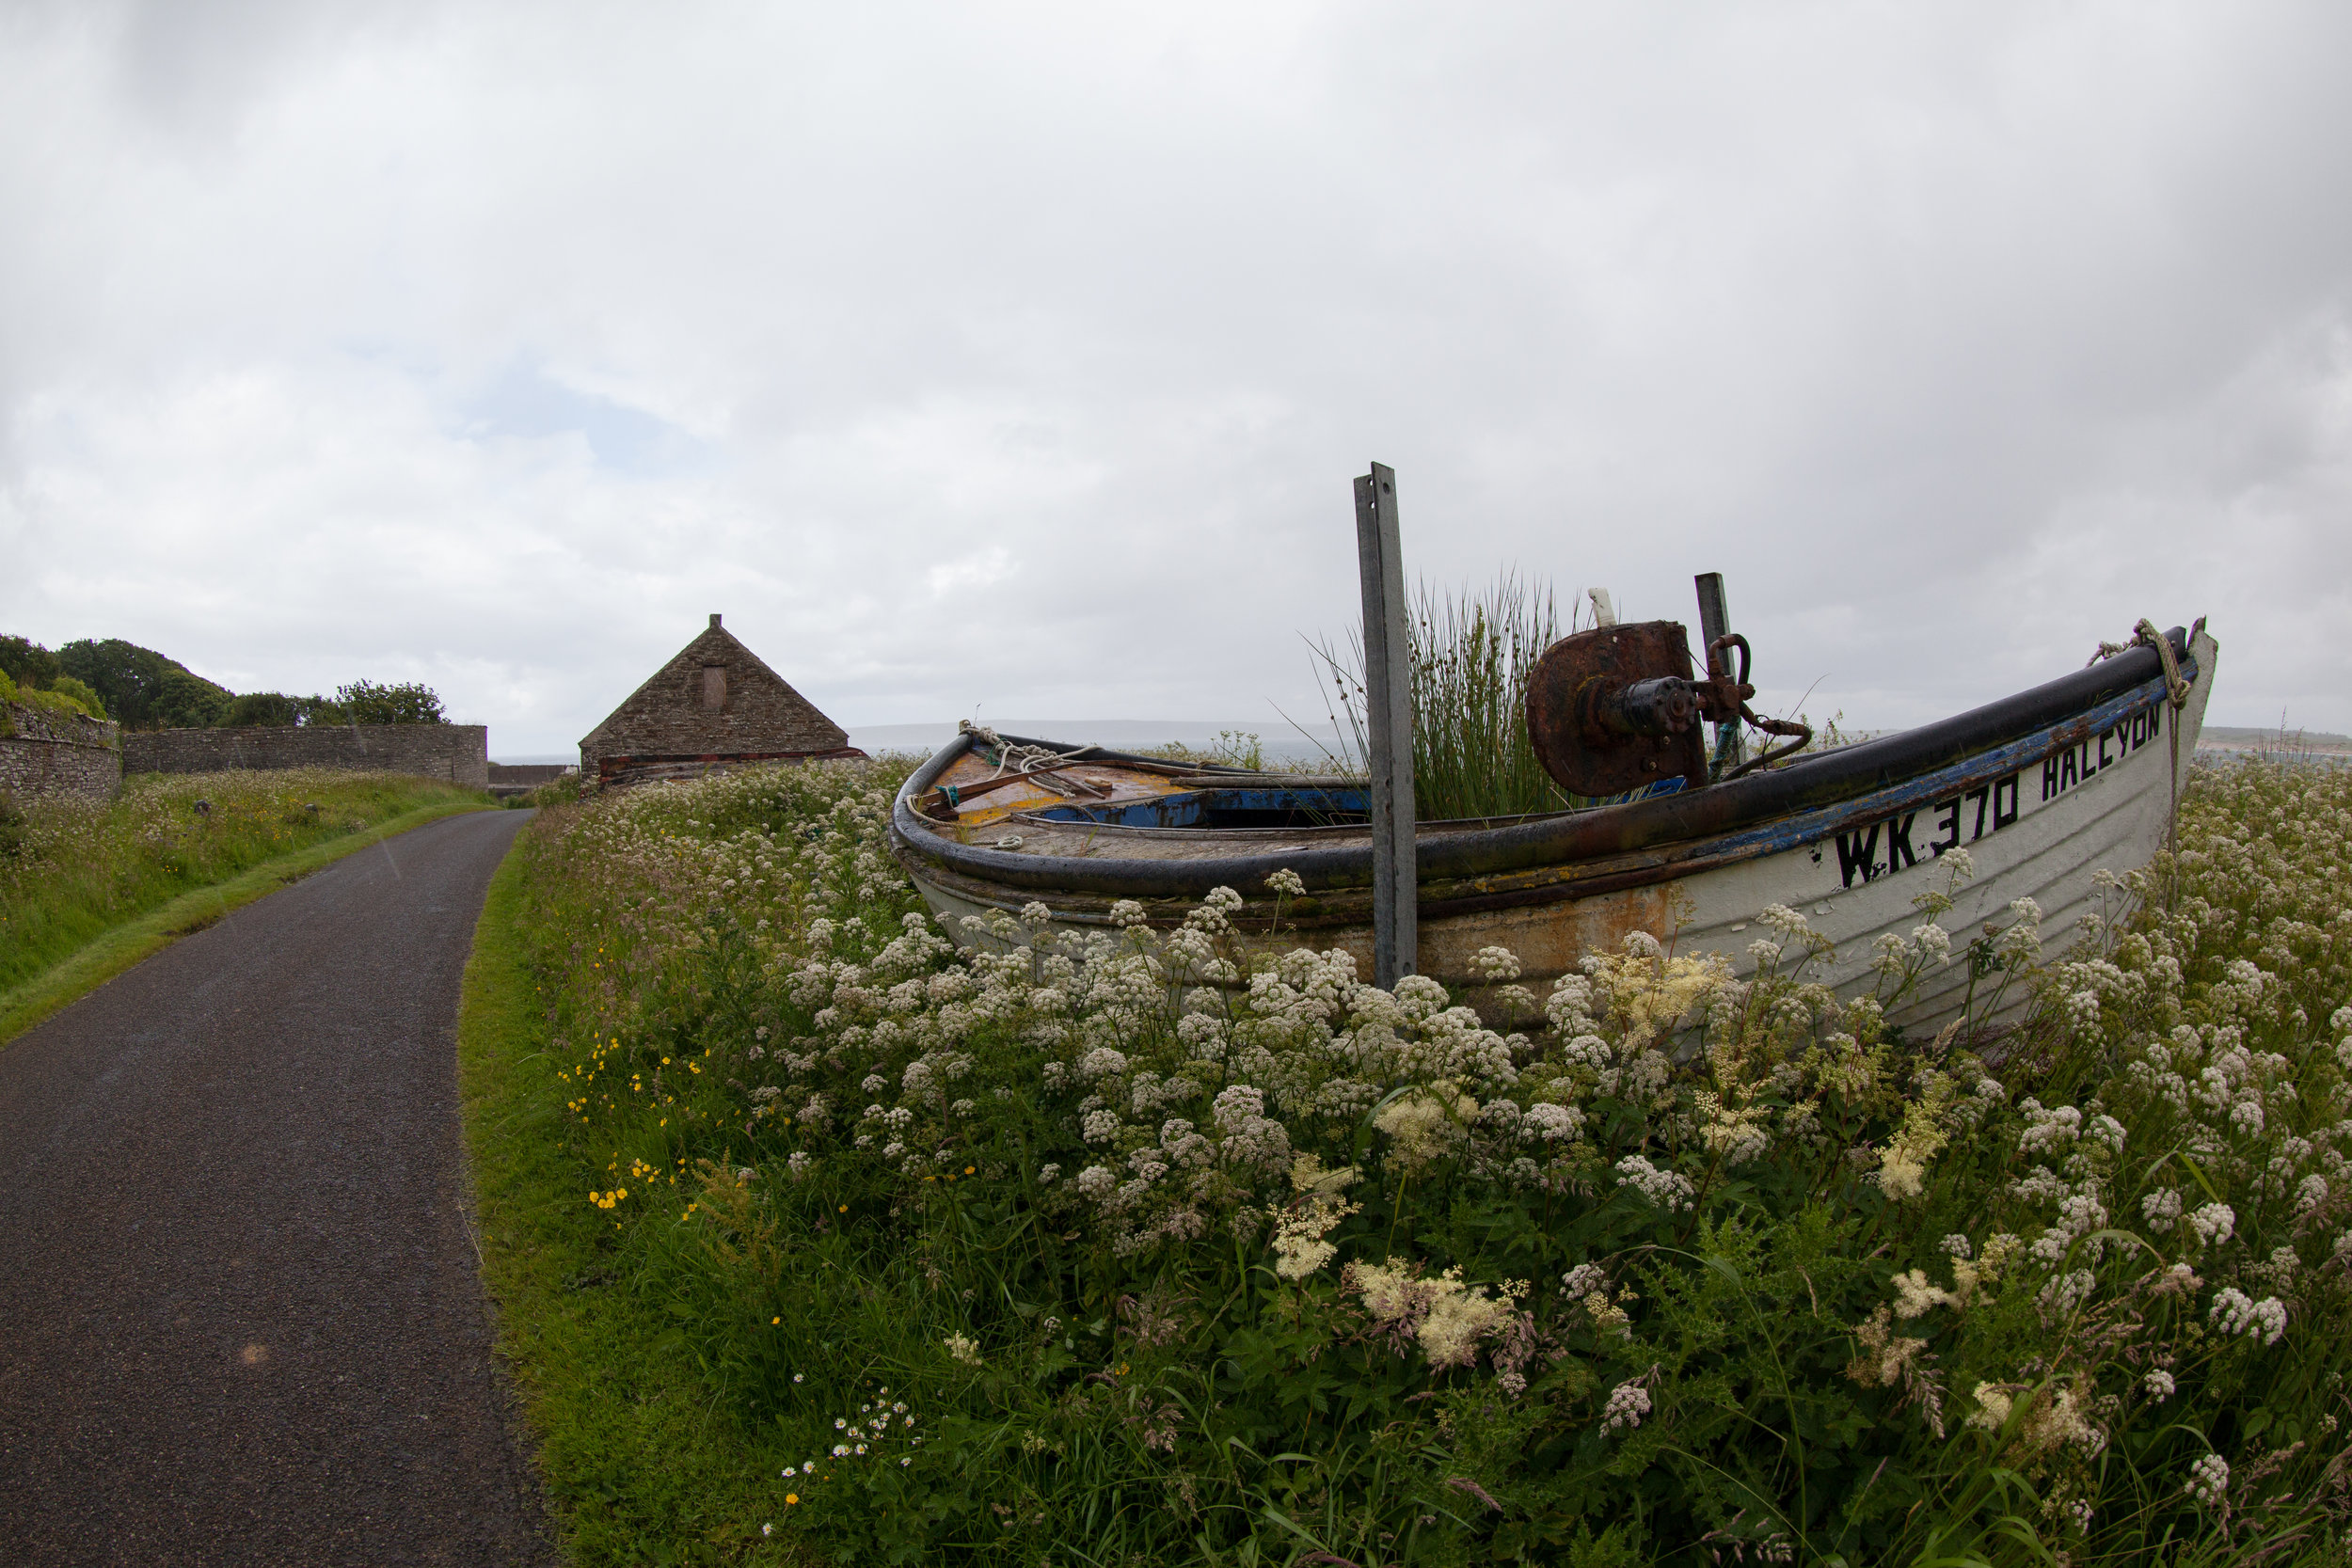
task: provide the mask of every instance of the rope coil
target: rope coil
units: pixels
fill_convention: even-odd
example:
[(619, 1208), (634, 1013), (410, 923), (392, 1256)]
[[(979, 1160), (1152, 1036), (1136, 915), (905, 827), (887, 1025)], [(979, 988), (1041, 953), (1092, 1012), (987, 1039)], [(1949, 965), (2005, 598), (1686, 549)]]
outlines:
[(998, 757), (995, 772), (988, 776), (992, 780), (1011, 774), (1027, 775), (1045, 768), (1059, 767), (1099, 750), (1095, 744), (1082, 746), (1065, 753), (1040, 745), (1006, 743), (992, 727), (977, 725), (967, 719), (959, 721), (959, 733), (971, 736), (976, 743), (995, 749)]

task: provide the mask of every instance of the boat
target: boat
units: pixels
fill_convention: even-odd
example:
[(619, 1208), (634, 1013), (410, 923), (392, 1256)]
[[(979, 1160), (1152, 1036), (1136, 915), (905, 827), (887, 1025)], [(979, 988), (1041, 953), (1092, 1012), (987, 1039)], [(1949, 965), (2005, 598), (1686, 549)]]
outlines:
[[(1596, 627), (1553, 646), (1529, 692), (1531, 733), (1554, 777), (1632, 784), (1615, 803), (1513, 817), (1416, 825), (1418, 969), (1492, 1021), (1493, 980), (1475, 960), (1483, 948), (1508, 948), (1537, 996), (1591, 953), (1618, 951), (1639, 930), (1681, 952), (1721, 951), (1743, 973), (1773, 905), (1796, 911), (1836, 950), (1818, 977), (1849, 995), (1871, 989), (1877, 939), (1920, 926), (1919, 895), (1950, 886), (1954, 961), (1930, 968), (1894, 1022), (1934, 1030), (1961, 1015), (1988, 967), (1987, 929), (2013, 924), (2012, 900), (2040, 906), (2042, 961), (2060, 956), (2088, 914), (2116, 917), (2116, 891), (2096, 874), (2143, 866), (2166, 842), (2214, 676), (2218, 649), (2201, 623), (2160, 635), (2144, 621), (2136, 641), (2045, 684), (1922, 727), (1833, 749), (1768, 755), (1740, 770), (1707, 759), (1704, 721), (1743, 711), (1752, 689), (1724, 672), (1733, 636), (1708, 650), (1707, 679), (1694, 679), (1682, 626), (1671, 621)], [(1374, 854), (1365, 780), (1206, 766), (966, 727), (907, 779), (892, 804), (892, 845), (906, 874), (961, 942), (990, 942), (989, 913), (1044, 911), (1057, 930), (1104, 930), (1123, 900), (1140, 905), (1146, 927), (1167, 930), (1220, 886), (1241, 896), (1229, 917), (1247, 943), (1265, 951), (1344, 948), (1372, 979)], [(1943, 855), (1964, 847), (1973, 875), (1936, 869)], [(1305, 892), (1279, 895), (1267, 878), (1290, 870)]]

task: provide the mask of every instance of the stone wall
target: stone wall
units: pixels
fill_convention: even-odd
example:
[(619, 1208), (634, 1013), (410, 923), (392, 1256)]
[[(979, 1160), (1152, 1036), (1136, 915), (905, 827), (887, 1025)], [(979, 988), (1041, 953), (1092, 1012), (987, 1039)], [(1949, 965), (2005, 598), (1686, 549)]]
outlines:
[(488, 784), (485, 725), (400, 724), (370, 725), (266, 726), (135, 732), (122, 737), (121, 769), (125, 772), (189, 773), (224, 770), (278, 770), (305, 768), (405, 773), (484, 789)]
[(575, 766), (564, 764), (501, 765), (492, 761), (487, 768), (487, 785), (494, 798), (505, 800), (529, 794), (565, 776), (578, 773)]
[(0, 793), (24, 797), (46, 794), (73, 794), (103, 800), (111, 799), (119, 790), (122, 770), (118, 724), (13, 703), (0, 703)]
[(487, 766), (487, 782), (491, 786), (515, 785), (531, 788), (552, 783), (565, 774), (578, 771), (572, 764), (499, 764), (491, 761)]

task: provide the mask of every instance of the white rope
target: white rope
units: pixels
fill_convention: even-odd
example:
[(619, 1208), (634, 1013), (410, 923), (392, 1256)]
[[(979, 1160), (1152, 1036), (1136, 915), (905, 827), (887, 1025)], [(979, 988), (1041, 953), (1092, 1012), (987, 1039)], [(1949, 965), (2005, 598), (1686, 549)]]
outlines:
[[(995, 747), (999, 759), (993, 773), (973, 784), (985, 784), (1009, 776), (1027, 777), (1049, 768), (1059, 767), (1100, 749), (1092, 743), (1064, 753), (1044, 746), (1006, 742), (993, 728), (959, 720), (959, 734), (970, 736), (976, 744)], [(1051, 792), (1069, 797), (1070, 791), (1056, 787), (1049, 781), (1038, 780)]]

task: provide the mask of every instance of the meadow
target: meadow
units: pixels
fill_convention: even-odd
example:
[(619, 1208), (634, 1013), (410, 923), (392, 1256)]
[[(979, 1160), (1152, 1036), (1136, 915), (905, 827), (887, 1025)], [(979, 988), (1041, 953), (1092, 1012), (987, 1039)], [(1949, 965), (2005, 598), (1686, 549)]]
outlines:
[[(1958, 854), (1909, 938), (1886, 942), (1874, 995), (1839, 998), (1810, 979), (1825, 945), (1796, 911), (1772, 911), (1744, 980), (1723, 958), (1638, 935), (1542, 995), (1505, 988), (1493, 1028), (1424, 978), (1375, 990), (1339, 954), (1246, 958), (1214, 894), (1179, 929), (1054, 937), (1037, 917), (992, 916), (983, 950), (960, 947), (918, 902), (888, 850), (886, 802), (905, 766), (886, 761), (749, 772), (544, 811), (501, 875), (479, 950), (515, 960), (500, 1034), (468, 1026), (473, 1147), (493, 1180), (484, 1236), (553, 1497), (579, 1560), (1383, 1564), (2228, 1564), (2342, 1562), (2348, 1543), (2346, 1271), (2352, 1268), (2351, 775), (2253, 761), (2190, 771), (2177, 860), (2113, 879), (2111, 913), (2054, 969), (2031, 966), (2040, 912), (2025, 903), (1983, 934), (1942, 927)], [(1978, 965), (1984, 1009), (2027, 1002), (2016, 1028), (1909, 1039), (1885, 1021), (1922, 973), (1951, 961)], [(1508, 988), (1517, 960), (1494, 948), (1485, 966)]]
[(307, 769), (294, 771), (132, 776), (112, 802), (56, 796), (13, 800), (0, 795), (0, 1005), (12, 993), (103, 935), (195, 890), (213, 887), (274, 860), (433, 807), (463, 810), (487, 803), (483, 792), (420, 778)]

